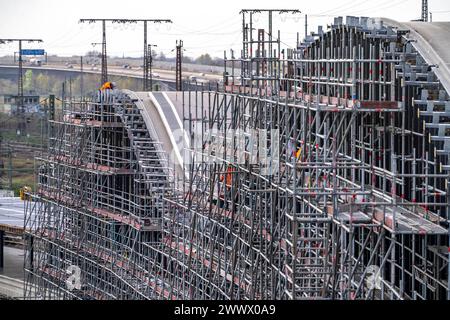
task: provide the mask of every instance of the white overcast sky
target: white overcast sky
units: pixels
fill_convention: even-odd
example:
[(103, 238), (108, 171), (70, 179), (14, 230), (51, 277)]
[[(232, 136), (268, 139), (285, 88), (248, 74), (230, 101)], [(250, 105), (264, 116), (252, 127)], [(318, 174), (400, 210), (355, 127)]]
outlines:
[[(185, 54), (194, 57), (206, 52), (214, 56), (223, 57), (223, 51), (232, 48), (238, 51), (241, 47), (241, 21), (240, 9), (298, 9), (302, 11), (301, 15), (274, 16), (274, 34), (278, 28), (281, 32), (281, 40), (287, 46), (294, 46), (297, 32), (304, 35), (304, 13), (309, 15), (310, 30), (331, 22), (334, 16), (349, 15), (377, 17), (381, 16), (403, 21), (419, 19), (421, 10), (421, 0), (341, 0), (311, 0), (307, 1), (293, 0), (184, 0), (106, 0), (0, 0), (0, 38), (42, 38), (45, 42), (41, 45), (25, 44), (25, 48), (43, 48), (50, 54), (66, 55), (83, 54), (92, 49), (91, 42), (101, 42), (101, 24), (78, 24), (79, 18), (151, 18), (172, 19), (174, 23), (170, 25), (149, 25), (149, 43), (158, 45), (157, 52), (161, 51), (172, 57), (176, 39), (183, 39), (186, 50)], [(124, 26), (107, 24), (107, 45), (108, 55), (142, 57), (143, 45), (143, 24)], [(429, 0), (429, 11), (434, 12), (432, 21), (450, 21), (450, 0)], [(17, 52), (17, 44), (1, 44), (0, 49), (0, 56)], [(267, 23), (267, 15), (261, 15), (256, 23)]]

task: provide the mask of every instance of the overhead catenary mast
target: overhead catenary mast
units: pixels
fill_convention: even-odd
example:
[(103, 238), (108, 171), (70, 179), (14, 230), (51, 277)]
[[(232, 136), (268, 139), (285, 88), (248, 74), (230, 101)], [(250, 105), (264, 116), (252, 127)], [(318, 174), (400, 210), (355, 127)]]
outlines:
[(99, 19), (96, 18), (92, 19), (80, 19), (79, 23), (89, 23), (102, 22), (102, 84), (108, 81), (107, 65), (106, 44), (106, 22), (119, 23), (133, 23), (144, 22), (144, 46), (143, 69), (143, 87), (144, 91), (148, 91), (150, 79), (149, 78), (148, 52), (147, 39), (147, 22), (156, 23), (172, 23), (171, 19)]
[(422, 7), (421, 20), (424, 22), (428, 22), (428, 0), (422, 0)]
[(22, 42), (34, 43), (35, 42), (41, 43), (44, 40), (40, 39), (17, 38), (15, 39), (0, 39), (0, 44), (4, 43), (13, 42), (18, 42), (19, 44), (18, 60), (19, 64), (18, 85), (18, 93), (16, 102), (17, 108), (17, 115), (19, 116), (19, 120), (17, 130), (17, 134), (20, 135), (25, 136), (26, 134), (25, 108), (23, 100), (23, 70), (22, 47)]

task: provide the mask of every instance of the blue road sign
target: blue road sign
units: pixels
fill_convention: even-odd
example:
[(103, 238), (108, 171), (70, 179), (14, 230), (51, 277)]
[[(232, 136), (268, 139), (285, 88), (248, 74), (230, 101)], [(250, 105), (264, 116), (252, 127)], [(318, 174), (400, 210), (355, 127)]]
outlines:
[(45, 51), (42, 49), (22, 49), (21, 51), (21, 55), (45, 55)]

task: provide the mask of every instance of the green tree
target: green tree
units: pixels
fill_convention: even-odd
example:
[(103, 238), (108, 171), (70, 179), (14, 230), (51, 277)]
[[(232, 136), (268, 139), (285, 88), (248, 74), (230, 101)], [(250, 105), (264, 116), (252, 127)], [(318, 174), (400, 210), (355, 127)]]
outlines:
[(17, 84), (12, 81), (5, 79), (0, 79), (0, 94), (16, 94), (17, 92)]
[(23, 82), (23, 87), (25, 91), (28, 91), (33, 89), (33, 74), (32, 70), (27, 70), (24, 75)]
[(37, 76), (35, 79), (35, 83), (36, 89), (39, 93), (44, 94), (50, 93), (49, 92), (49, 78), (47, 74), (41, 73), (37, 75)]
[(208, 53), (204, 54), (203, 54), (196, 59), (195, 62), (195, 63), (205, 65), (210, 65), (214, 62), (213, 61), (211, 57)]
[(158, 56), (157, 59), (158, 60), (162, 61), (166, 61), (167, 59), (164, 53), (161, 51)]

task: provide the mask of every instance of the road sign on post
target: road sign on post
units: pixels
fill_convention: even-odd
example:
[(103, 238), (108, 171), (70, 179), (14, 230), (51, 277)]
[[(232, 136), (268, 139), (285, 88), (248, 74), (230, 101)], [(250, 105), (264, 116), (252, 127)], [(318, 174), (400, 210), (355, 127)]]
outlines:
[(22, 49), (20, 53), (22, 55), (45, 55), (45, 51), (42, 49)]

